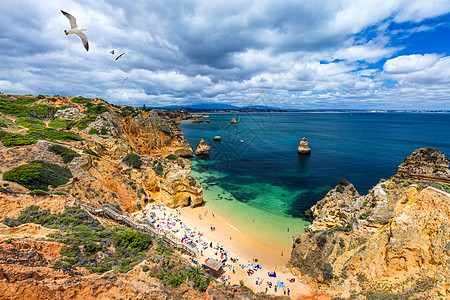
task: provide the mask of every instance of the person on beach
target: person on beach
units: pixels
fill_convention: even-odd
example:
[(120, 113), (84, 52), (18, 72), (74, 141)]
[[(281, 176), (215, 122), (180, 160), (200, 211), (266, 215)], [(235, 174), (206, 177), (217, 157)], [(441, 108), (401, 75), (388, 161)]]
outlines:
[(288, 287), (287, 292), (288, 297), (290, 294), (290, 289)]
[(283, 251), (281, 251), (281, 256), (283, 256)]

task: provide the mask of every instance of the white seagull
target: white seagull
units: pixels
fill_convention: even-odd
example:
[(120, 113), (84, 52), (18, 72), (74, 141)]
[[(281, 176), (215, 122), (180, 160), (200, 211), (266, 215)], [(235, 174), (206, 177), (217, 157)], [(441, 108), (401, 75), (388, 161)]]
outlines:
[(87, 51), (89, 50), (89, 46), (87, 37), (86, 36), (82, 31), (86, 31), (88, 29), (78, 27), (78, 25), (76, 23), (76, 18), (66, 12), (61, 10), (62, 14), (68, 18), (70, 22), (71, 29), (69, 30), (64, 30), (64, 32), (66, 35), (71, 34), (76, 34), (81, 40), (84, 46)]

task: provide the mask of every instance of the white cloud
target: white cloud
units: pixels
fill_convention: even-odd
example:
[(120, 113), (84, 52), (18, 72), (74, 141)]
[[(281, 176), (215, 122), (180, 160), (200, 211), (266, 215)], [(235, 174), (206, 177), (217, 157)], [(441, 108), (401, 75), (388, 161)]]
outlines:
[(424, 70), (433, 67), (439, 60), (441, 56), (436, 54), (426, 54), (422, 55), (418, 55), (400, 56), (386, 61), (383, 68), (384, 72), (392, 74), (399, 74), (410, 73)]

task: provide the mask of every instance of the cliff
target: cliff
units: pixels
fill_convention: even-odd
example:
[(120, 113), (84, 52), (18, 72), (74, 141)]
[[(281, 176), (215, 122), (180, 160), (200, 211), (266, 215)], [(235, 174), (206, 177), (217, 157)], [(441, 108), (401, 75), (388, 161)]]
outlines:
[[(192, 157), (192, 150), (184, 138), (180, 128), (171, 118), (176, 119), (176, 115), (124, 106), (112, 105), (102, 100), (79, 97), (45, 97), (0, 95), (0, 118), (5, 121), (0, 133), (0, 186), (10, 192), (29, 193), (43, 189), (20, 183), (20, 178), (16, 180), (5, 180), (4, 173), (19, 172), (18, 167), (37, 161), (69, 169), (72, 177), (64, 184), (43, 184), (47, 193), (66, 193), (76, 198), (89, 202), (119, 204), (124, 211), (132, 212), (152, 201), (158, 201), (170, 207), (187, 206), (195, 206), (202, 203), (203, 193), (201, 186), (191, 175), (190, 170), (191, 163), (183, 157)], [(133, 155), (140, 161), (140, 166), (131, 166), (126, 160)], [(53, 151), (55, 145), (60, 148)]]
[(448, 173), (448, 160), (443, 153), (433, 149), (419, 149), (405, 159), (394, 176), (387, 180), (382, 180), (366, 195), (360, 196), (353, 186), (344, 179), (310, 210), (315, 220), (308, 228), (308, 233), (298, 235), (293, 246), (290, 263), (302, 277), (327, 285), (331, 293), (346, 297), (361, 294), (373, 299), (398, 298), (398, 299), (423, 298), (431, 299), (450, 296), (450, 187), (441, 183)]

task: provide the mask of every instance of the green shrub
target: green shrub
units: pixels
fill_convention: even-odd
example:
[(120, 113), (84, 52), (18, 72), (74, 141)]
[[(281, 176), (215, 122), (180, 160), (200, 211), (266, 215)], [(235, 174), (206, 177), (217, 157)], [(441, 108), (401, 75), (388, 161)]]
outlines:
[(142, 271), (145, 272), (149, 271), (149, 267), (147, 265), (143, 265), (142, 267)]
[(34, 117), (40, 119), (52, 119), (57, 110), (55, 107), (44, 104), (37, 104), (30, 108), (30, 112), (28, 114), (29, 116)]
[(164, 158), (171, 160), (179, 159), (178, 158), (178, 156), (174, 154), (170, 154), (168, 155)]
[(140, 169), (141, 165), (142, 165), (142, 161), (139, 155), (138, 155), (134, 153), (131, 153), (127, 155), (122, 161), (129, 166), (136, 169)]
[(155, 166), (153, 168), (154, 171), (157, 175), (162, 176), (164, 171), (163, 168), (163, 167), (160, 162), (157, 162)]
[(86, 113), (100, 114), (104, 112), (108, 112), (108, 108), (101, 104), (99, 104), (94, 106), (89, 107), (86, 111)]
[(151, 243), (151, 241), (150, 237), (146, 234), (128, 229), (119, 233), (118, 244), (118, 245), (123, 247), (127, 249), (134, 249), (138, 251), (141, 251), (146, 250)]
[(38, 95), (37, 98), (40, 99), (44, 99), (47, 98), (43, 95)]
[(30, 117), (20, 117), (14, 122), (18, 125), (28, 128), (33, 128), (46, 127), (46, 124), (41, 120), (36, 118)]
[(49, 193), (45, 191), (41, 190), (34, 190), (31, 192), (35, 195), (40, 196), (49, 195)]
[(107, 129), (104, 127), (102, 127), (100, 133), (102, 135), (108, 134), (107, 133)]
[(35, 160), (28, 164), (22, 165), (6, 172), (2, 175), (4, 180), (12, 181), (22, 185), (31, 190), (35, 190), (33, 189), (48, 191), (48, 185), (51, 185), (55, 187), (67, 183), (72, 176), (70, 170), (51, 163), (47, 163), (43, 161)]
[(37, 142), (37, 139), (34, 138), (28, 135), (23, 135), (14, 133), (10, 133), (0, 138), (0, 140), (4, 146), (8, 147), (12, 147), (25, 145), (29, 145), (33, 144)]
[(97, 129), (93, 128), (91, 128), (88, 133), (88, 134), (93, 135), (91, 134), (95, 134), (99, 135), (100, 133)]
[(83, 96), (77, 96), (79, 97), (75, 97), (71, 99), (71, 102), (79, 104), (83, 104), (90, 103), (93, 101), (91, 99), (82, 97)]
[(76, 125), (78, 130), (82, 130), (88, 127), (90, 123), (94, 122), (96, 120), (97, 116), (95, 115), (88, 115), (81, 120), (76, 122)]
[(333, 269), (330, 263), (324, 263), (323, 268), (323, 276), (326, 281), (330, 281), (333, 277), (333, 272), (332, 274)]
[(72, 132), (63, 131), (50, 128), (33, 128), (28, 131), (28, 135), (33, 138), (38, 139), (60, 140), (69, 140), (80, 141), (84, 139), (80, 137), (80, 136)]
[(66, 147), (59, 145), (55, 144), (48, 147), (48, 150), (62, 157), (64, 163), (70, 163), (75, 157), (79, 157), (80, 155), (75, 151)]
[(48, 125), (49, 127), (58, 129), (61, 128), (66, 128), (70, 123), (74, 123), (75, 122), (71, 120), (57, 119), (53, 119), (55, 120), (51, 120)]
[(8, 126), (5, 121), (4, 122), (1, 118), (0, 121), (0, 127), (7, 128)]
[(363, 213), (358, 217), (361, 219), (365, 219), (369, 217), (369, 214), (367, 213)]
[(92, 150), (90, 149), (86, 149), (82, 151), (84, 152), (82, 153), (84, 153), (98, 157), (99, 157), (101, 156)]
[(341, 249), (344, 249), (345, 248), (345, 244), (343, 239), (341, 238), (340, 237), (339, 245)]

